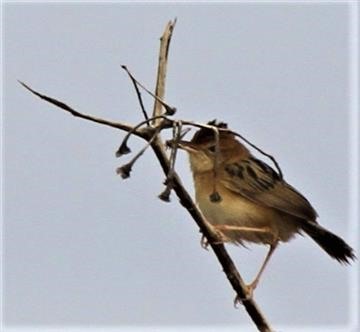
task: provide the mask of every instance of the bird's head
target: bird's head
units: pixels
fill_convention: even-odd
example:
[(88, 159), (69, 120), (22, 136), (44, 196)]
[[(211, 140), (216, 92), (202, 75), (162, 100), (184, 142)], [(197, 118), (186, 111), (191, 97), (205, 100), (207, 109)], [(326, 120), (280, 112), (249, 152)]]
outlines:
[[(185, 141), (183, 140), (178, 143), (178, 147), (188, 152), (192, 171), (195, 173), (200, 173), (209, 171), (214, 169), (215, 161), (215, 155), (217, 158), (217, 162), (219, 166), (225, 163), (230, 162), (234, 159), (235, 160), (248, 153), (248, 150), (238, 141), (232, 133), (219, 130), (219, 139), (218, 154), (216, 148), (216, 138), (214, 130), (207, 128), (202, 128), (196, 132), (190, 141)], [(223, 123), (218, 123), (212, 121), (207, 124), (210, 125), (215, 126), (221, 129), (227, 129), (227, 125)]]

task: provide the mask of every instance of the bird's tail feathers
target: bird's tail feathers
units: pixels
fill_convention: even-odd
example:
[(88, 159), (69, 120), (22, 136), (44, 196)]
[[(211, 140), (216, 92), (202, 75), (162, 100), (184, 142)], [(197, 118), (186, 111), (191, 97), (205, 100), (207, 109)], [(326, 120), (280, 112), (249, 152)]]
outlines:
[(355, 260), (356, 257), (353, 249), (341, 238), (329, 231), (324, 228), (318, 224), (310, 221), (302, 224), (302, 229), (325, 251), (333, 258), (337, 260), (343, 264), (348, 264), (351, 262), (348, 260)]

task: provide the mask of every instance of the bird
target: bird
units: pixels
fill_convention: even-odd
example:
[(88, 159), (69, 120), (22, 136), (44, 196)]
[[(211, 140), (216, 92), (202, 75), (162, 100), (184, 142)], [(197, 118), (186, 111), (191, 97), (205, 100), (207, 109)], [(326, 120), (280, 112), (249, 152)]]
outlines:
[(241, 143), (225, 124), (214, 120), (195, 132), (190, 142), (182, 139), (178, 141), (178, 147), (188, 153), (195, 191), (195, 200), (207, 223), (218, 239), (217, 243), (232, 243), (238, 245), (243, 245), (250, 243), (268, 245), (269, 249), (265, 258), (252, 282), (246, 286), (247, 297), (251, 298), (268, 263), (275, 250), (281, 242), (288, 242), (298, 234), (306, 234), (311, 238), (331, 257), (343, 264), (347, 264), (356, 259), (354, 251), (344, 240), (319, 224), (317, 220), (318, 214), (308, 200), (296, 189), (284, 180), (281, 173), (277, 172), (265, 162), (255, 157), (245, 145)]

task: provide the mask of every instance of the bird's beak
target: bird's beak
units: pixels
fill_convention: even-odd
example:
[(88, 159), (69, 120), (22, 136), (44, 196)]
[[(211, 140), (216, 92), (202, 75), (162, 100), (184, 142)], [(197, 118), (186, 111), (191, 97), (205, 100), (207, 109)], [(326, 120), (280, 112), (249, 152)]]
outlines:
[[(198, 150), (198, 149), (195, 144), (191, 143), (190, 141), (186, 141), (180, 140), (177, 145), (178, 147), (179, 148), (184, 150), (190, 153), (193, 152), (197, 152)], [(166, 142), (167, 146), (172, 147), (173, 147), (174, 143), (174, 141), (172, 140), (170, 140)]]

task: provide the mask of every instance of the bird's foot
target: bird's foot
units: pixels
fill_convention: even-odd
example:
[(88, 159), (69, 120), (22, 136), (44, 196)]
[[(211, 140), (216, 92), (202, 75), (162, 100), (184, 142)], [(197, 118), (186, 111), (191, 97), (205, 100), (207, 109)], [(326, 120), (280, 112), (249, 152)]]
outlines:
[(221, 239), (220, 239), (213, 241), (209, 241), (205, 235), (202, 235), (200, 242), (202, 248), (206, 250), (208, 250), (209, 245), (212, 244), (223, 244), (225, 241)]
[(208, 250), (209, 245), (212, 244), (216, 245), (217, 244), (222, 244), (229, 241), (223, 234), (220, 230), (216, 229), (216, 227), (212, 225), (208, 225), (210, 234), (212, 238), (210, 241), (204, 234), (203, 234), (200, 241), (201, 247), (206, 250)]
[(240, 297), (238, 294), (234, 299), (234, 307), (237, 308), (239, 307), (239, 304), (243, 303), (243, 302), (251, 300), (253, 298), (253, 294), (258, 282), (256, 280), (251, 283), (252, 284), (246, 285), (245, 291), (245, 295), (244, 297)]
[(208, 250), (209, 242), (207, 238), (206, 239), (205, 235), (202, 235), (201, 238), (200, 243), (202, 248), (206, 250)]

